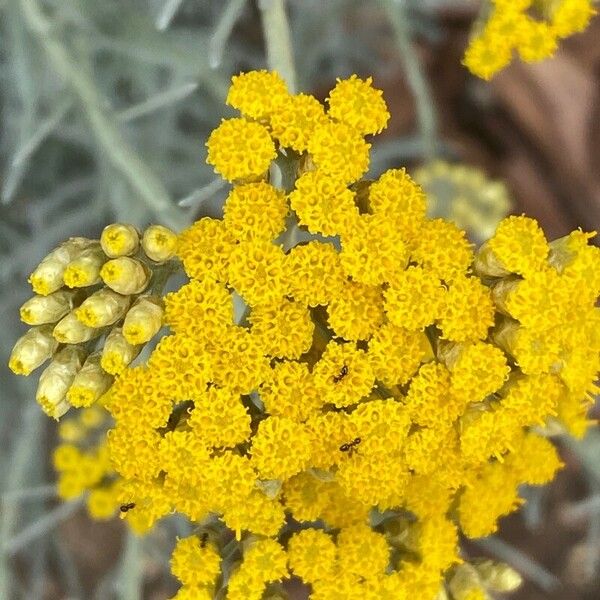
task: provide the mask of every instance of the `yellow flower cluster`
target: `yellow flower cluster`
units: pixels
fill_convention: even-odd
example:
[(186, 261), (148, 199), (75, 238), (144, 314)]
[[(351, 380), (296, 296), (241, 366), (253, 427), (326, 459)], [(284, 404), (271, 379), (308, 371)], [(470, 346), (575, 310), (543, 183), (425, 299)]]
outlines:
[(59, 436), (60, 442), (53, 454), (53, 465), (58, 474), (58, 495), (65, 500), (76, 498), (85, 493), (88, 513), (93, 519), (102, 520), (113, 518), (119, 506), (120, 480), (112, 467), (105, 436), (111, 421), (110, 416), (105, 409), (98, 405), (88, 408), (84, 408), (77, 414), (61, 421), (59, 427)]
[(152, 225), (141, 234), (131, 225), (116, 223), (105, 227), (99, 240), (71, 238), (49, 254), (32, 273), (29, 280), (36, 295), (24, 303), (20, 310), (21, 320), (32, 327), (15, 345), (9, 363), (10, 370), (20, 375), (28, 375), (49, 359), (53, 360), (41, 375), (36, 398), (45, 412), (57, 420), (72, 407), (90, 407), (111, 387), (115, 376), (124, 370), (138, 355), (144, 346), (162, 328), (163, 308), (161, 297), (149, 294), (151, 284), (171, 269), (168, 261), (174, 257), (177, 241), (177, 235), (161, 225)]
[(511, 62), (514, 49), (525, 62), (538, 62), (554, 55), (557, 49), (559, 40), (585, 29), (596, 12), (592, 0), (543, 0), (536, 2), (532, 0), (492, 0), (493, 7), (481, 30), (473, 37), (466, 51), (463, 63), (472, 73), (488, 81)]
[[(290, 96), (276, 73), (254, 72), (235, 77), (227, 100), (244, 115), (221, 124), (209, 139), (209, 162), (234, 185), (226, 201), (223, 219), (203, 218), (179, 235), (176, 250), (190, 281), (165, 297), (165, 322), (170, 328), (144, 363), (124, 369), (102, 399), (116, 423), (108, 435), (108, 452), (119, 477), (119, 502), (132, 508), (123, 515), (136, 531), (145, 531), (174, 510), (215, 535), (179, 540), (172, 561), (173, 572), (184, 585), (176, 598), (226, 597), (230, 600), (277, 597), (280, 582), (294, 575), (310, 586), (313, 600), (418, 598), (433, 600), (448, 581), (461, 581), (459, 535), (482, 536), (494, 532), (499, 518), (519, 506), (518, 484), (540, 485), (550, 480), (561, 464), (555, 449), (542, 435), (549, 418), (580, 434), (586, 429), (585, 412), (600, 364), (599, 309), (594, 306), (600, 292), (600, 250), (588, 244), (590, 235), (578, 232), (549, 245), (536, 223), (524, 217), (510, 217), (476, 254), (459, 227), (443, 220), (426, 218), (426, 196), (403, 168), (386, 171), (375, 181), (359, 181), (369, 165), (365, 135), (381, 131), (389, 116), (379, 92), (355, 76), (337, 83), (328, 100), (329, 110), (304, 96)], [(280, 187), (268, 176), (273, 159), (286, 175)]]

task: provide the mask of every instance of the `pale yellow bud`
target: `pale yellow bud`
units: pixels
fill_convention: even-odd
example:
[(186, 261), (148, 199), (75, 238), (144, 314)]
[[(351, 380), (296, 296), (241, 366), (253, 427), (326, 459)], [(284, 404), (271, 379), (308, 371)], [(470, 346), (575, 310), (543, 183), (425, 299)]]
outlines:
[(150, 296), (145, 296), (138, 299), (126, 315), (123, 326), (123, 334), (125, 338), (129, 343), (134, 345), (143, 344), (149, 341), (161, 328), (164, 310), (163, 303), (160, 297)]
[(35, 293), (44, 296), (52, 293), (60, 289), (64, 284), (64, 273), (69, 263), (83, 250), (93, 245), (95, 241), (85, 238), (70, 238), (49, 254), (42, 261), (31, 274), (28, 280), (30, 282)]
[(93, 245), (85, 249), (75, 258), (69, 263), (64, 273), (63, 279), (65, 284), (69, 287), (74, 288), (87, 287), (100, 282), (100, 271), (107, 258), (98, 242)]
[(99, 329), (87, 326), (81, 323), (72, 311), (56, 324), (53, 331), (53, 335), (55, 339), (62, 343), (69, 344), (77, 344), (85, 342), (98, 336), (102, 333)]
[(124, 316), (130, 304), (130, 298), (117, 293), (108, 288), (104, 288), (88, 297), (74, 312), (78, 320), (89, 327), (99, 328), (113, 324)]
[(115, 379), (103, 370), (100, 364), (101, 353), (97, 352), (89, 356), (81, 369), (75, 377), (67, 393), (67, 398), (70, 404), (75, 407), (89, 407), (94, 403), (109, 389)]
[(62, 416), (67, 412), (70, 406), (66, 398), (67, 392), (83, 363), (85, 356), (85, 351), (77, 346), (67, 346), (57, 353), (50, 364), (41, 375), (36, 395), (36, 399), (46, 414), (58, 420)]
[(49, 324), (44, 326), (32, 328), (19, 339), (15, 344), (9, 360), (9, 367), (15, 374), (22, 375), (28, 375), (42, 364), (53, 355), (57, 348), (58, 343), (52, 334), (53, 327)]
[(55, 323), (69, 312), (72, 308), (76, 292), (65, 290), (60, 290), (51, 294), (45, 296), (37, 295), (31, 298), (22, 305), (20, 309), (21, 320), (30, 325), (39, 325), (51, 323)]
[(102, 352), (101, 365), (105, 371), (111, 374), (116, 375), (122, 372), (139, 354), (142, 348), (142, 345), (132, 345), (125, 339), (121, 328), (114, 328), (106, 338)]
[(129, 295), (141, 293), (147, 286), (150, 280), (151, 273), (147, 266), (135, 259), (128, 257), (121, 257), (110, 260), (104, 264), (100, 273), (101, 277), (105, 284), (113, 290), (124, 295)]
[(452, 596), (453, 600), (490, 600), (486, 592), (479, 577), (477, 570), (471, 564), (465, 563), (456, 567), (453, 575), (449, 582), (448, 586)]
[(508, 592), (512, 592), (518, 589), (522, 585), (523, 580), (520, 574), (507, 564), (494, 562), (496, 561), (484, 559), (475, 563), (475, 567), (484, 585), (492, 591), (504, 593)]
[(161, 225), (151, 225), (144, 231), (142, 242), (142, 247), (147, 256), (152, 260), (156, 262), (163, 262), (168, 260), (175, 255), (177, 242), (177, 235), (169, 229)]
[(103, 250), (109, 258), (113, 258), (135, 254), (139, 247), (139, 234), (137, 230), (132, 224), (113, 223), (105, 227), (101, 235), (100, 242)]

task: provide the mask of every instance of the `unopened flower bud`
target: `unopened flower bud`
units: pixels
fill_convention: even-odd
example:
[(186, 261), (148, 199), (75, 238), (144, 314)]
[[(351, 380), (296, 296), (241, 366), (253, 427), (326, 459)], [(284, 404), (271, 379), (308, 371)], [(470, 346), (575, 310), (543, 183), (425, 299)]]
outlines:
[(177, 242), (177, 235), (168, 228), (161, 225), (151, 225), (144, 231), (142, 242), (142, 247), (146, 255), (152, 260), (156, 262), (164, 262), (172, 258), (175, 254)]
[(114, 328), (106, 338), (102, 352), (101, 365), (104, 370), (111, 374), (116, 375), (122, 372), (138, 355), (142, 349), (142, 345), (132, 345), (125, 339), (121, 328)]
[(128, 257), (121, 257), (107, 261), (102, 268), (100, 275), (105, 284), (113, 290), (124, 295), (129, 295), (141, 293), (147, 286), (150, 280), (151, 273), (147, 266), (135, 259)]
[(68, 264), (63, 276), (64, 282), (67, 286), (72, 288), (87, 287), (100, 282), (100, 269), (106, 260), (106, 256), (97, 242), (92, 246), (85, 249)]
[(488, 600), (489, 596), (486, 593), (477, 571), (471, 564), (465, 563), (456, 567), (453, 575), (449, 582), (448, 586), (452, 596), (453, 600)]
[(137, 230), (132, 224), (113, 223), (105, 227), (101, 235), (100, 242), (103, 250), (109, 258), (115, 258), (134, 254), (139, 249), (139, 234)]
[(130, 297), (122, 295), (107, 288), (104, 288), (88, 297), (74, 312), (78, 320), (87, 326), (96, 328), (103, 327), (113, 324), (124, 316), (130, 304)]
[(67, 346), (57, 353), (50, 364), (41, 375), (36, 395), (36, 399), (46, 414), (58, 420), (62, 416), (67, 412), (70, 407), (66, 397), (67, 392), (83, 363), (85, 356), (85, 352), (82, 348), (75, 346)]
[(501, 593), (512, 592), (516, 590), (521, 586), (523, 581), (521, 575), (511, 567), (504, 563), (498, 563), (491, 560), (483, 559), (474, 565), (484, 585), (492, 591)]
[(126, 315), (123, 326), (123, 334), (125, 338), (129, 343), (134, 345), (146, 343), (159, 331), (162, 326), (163, 315), (164, 311), (163, 303), (160, 297), (152, 296), (145, 296), (138, 299)]
[(101, 354), (98, 352), (91, 355), (87, 358), (83, 366), (74, 379), (67, 393), (67, 398), (70, 404), (75, 407), (89, 407), (94, 403), (109, 389), (115, 379), (103, 370), (100, 364)]
[(78, 344), (88, 341), (101, 334), (101, 330), (84, 325), (76, 316), (73, 311), (65, 316), (62, 320), (57, 323), (53, 331), (53, 335), (55, 339), (62, 343), (69, 344)]
[(12, 351), (9, 363), (9, 367), (15, 374), (22, 375), (28, 375), (53, 355), (57, 348), (58, 343), (52, 334), (53, 327), (49, 324), (44, 326), (32, 328), (17, 341)]
[(60, 290), (46, 296), (38, 295), (31, 298), (22, 305), (20, 309), (21, 320), (30, 325), (39, 325), (51, 323), (55, 323), (64, 316), (72, 309), (74, 300), (76, 293), (68, 290)]
[(46, 256), (31, 274), (28, 281), (30, 282), (35, 293), (44, 296), (52, 293), (60, 289), (64, 284), (64, 273), (69, 263), (84, 249), (94, 244), (94, 241), (86, 238), (70, 238)]

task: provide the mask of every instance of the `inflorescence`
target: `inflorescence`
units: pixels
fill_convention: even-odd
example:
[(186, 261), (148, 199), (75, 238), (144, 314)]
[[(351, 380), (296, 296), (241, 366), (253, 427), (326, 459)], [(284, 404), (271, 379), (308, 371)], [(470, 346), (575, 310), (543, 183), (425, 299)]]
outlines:
[(514, 50), (522, 60), (529, 63), (539, 62), (554, 55), (557, 50), (559, 40), (584, 30), (596, 12), (592, 0), (490, 0), (491, 5), (488, 16), (483, 19), (468, 47), (463, 62), (470, 71), (481, 78), (488, 80), (512, 62)]
[[(63, 443), (54, 456), (64, 498), (90, 489), (90, 513), (103, 518), (118, 507), (133, 529), (141, 533), (175, 510), (199, 526), (193, 536), (178, 540), (170, 566), (183, 585), (176, 598), (211, 598), (224, 587), (230, 600), (286, 597), (278, 583), (293, 576), (310, 585), (313, 600), (423, 598), (486, 599), (488, 591), (509, 591), (519, 584), (515, 573), (501, 565), (463, 560), (458, 536), (481, 537), (496, 531), (498, 519), (520, 506), (519, 484), (541, 485), (551, 480), (562, 464), (548, 434), (560, 428), (582, 437), (600, 363), (600, 310), (594, 306), (600, 292), (600, 249), (588, 244), (592, 235), (579, 231), (549, 244), (535, 220), (519, 215), (502, 220), (494, 236), (476, 252), (456, 224), (426, 217), (426, 196), (404, 169), (387, 170), (375, 181), (363, 178), (369, 167), (369, 137), (384, 130), (390, 116), (381, 92), (356, 76), (338, 82), (323, 105), (309, 94), (290, 95), (278, 74), (258, 71), (234, 77), (227, 101), (241, 116), (223, 120), (207, 141), (209, 164), (232, 185), (222, 218), (202, 218), (178, 236), (176, 248), (168, 231), (145, 236), (154, 250), (139, 254), (137, 232), (121, 224), (107, 227), (100, 243), (72, 239), (45, 259), (30, 278), (37, 296), (23, 307), (22, 318), (35, 327), (17, 343), (10, 364), (15, 372), (27, 374), (54, 355), (40, 381), (39, 401), (48, 413), (59, 418), (71, 406), (105, 407), (114, 421), (113, 429), (92, 450), (77, 447), (82, 427), (77, 419), (61, 424)], [(146, 293), (160, 274), (157, 263), (179, 259), (190, 281), (162, 298)], [(164, 320), (168, 330), (145, 361), (132, 362)], [(96, 350), (99, 335), (105, 335), (104, 350)]]

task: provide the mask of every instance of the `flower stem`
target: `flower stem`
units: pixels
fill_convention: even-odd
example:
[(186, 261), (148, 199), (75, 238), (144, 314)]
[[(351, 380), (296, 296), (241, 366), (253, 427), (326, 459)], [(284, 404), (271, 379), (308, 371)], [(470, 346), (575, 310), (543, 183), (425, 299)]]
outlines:
[(260, 0), (259, 4), (262, 20), (262, 25), (267, 51), (267, 62), (270, 69), (278, 72), (286, 82), (291, 93), (295, 93), (297, 89), (293, 50), (290, 29), (285, 7), (285, 0)]

